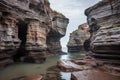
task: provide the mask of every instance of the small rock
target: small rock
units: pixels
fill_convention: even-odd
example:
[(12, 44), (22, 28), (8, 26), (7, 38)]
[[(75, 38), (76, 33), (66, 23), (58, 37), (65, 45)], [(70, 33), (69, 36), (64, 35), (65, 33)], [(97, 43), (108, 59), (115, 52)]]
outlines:
[(42, 76), (38, 74), (35, 74), (27, 76), (22, 80), (42, 80)]

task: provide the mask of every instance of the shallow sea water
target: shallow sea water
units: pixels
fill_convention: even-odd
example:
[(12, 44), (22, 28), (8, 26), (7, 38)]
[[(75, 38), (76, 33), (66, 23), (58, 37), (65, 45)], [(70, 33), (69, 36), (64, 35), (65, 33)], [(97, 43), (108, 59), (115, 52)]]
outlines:
[[(26, 63), (17, 63), (9, 66), (5, 68), (0, 70), (0, 80), (8, 80), (22, 76), (34, 74), (45, 74), (48, 68), (52, 66), (56, 65), (58, 60), (66, 59), (66, 60), (79, 58), (84, 56), (86, 54), (76, 53), (72, 53), (74, 54), (66, 53), (68, 54), (61, 55), (49, 56), (46, 61), (46, 62), (42, 64), (38, 64)], [(62, 79), (66, 80), (70, 80), (71, 73), (70, 75), (70, 73), (60, 72)]]

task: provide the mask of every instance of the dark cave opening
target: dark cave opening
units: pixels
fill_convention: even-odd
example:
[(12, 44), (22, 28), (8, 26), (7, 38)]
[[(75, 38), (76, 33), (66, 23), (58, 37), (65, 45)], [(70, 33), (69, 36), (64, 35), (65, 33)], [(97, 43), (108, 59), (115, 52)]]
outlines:
[(19, 48), (16, 53), (13, 57), (14, 61), (17, 62), (21, 61), (21, 57), (25, 56), (27, 52), (26, 51), (25, 47), (27, 34), (27, 23), (21, 22), (20, 22), (17, 24), (18, 28), (18, 37), (21, 41)]
[(18, 24), (18, 37), (21, 41), (20, 48), (25, 48), (26, 41), (27, 31), (27, 24), (25, 23), (22, 23)]

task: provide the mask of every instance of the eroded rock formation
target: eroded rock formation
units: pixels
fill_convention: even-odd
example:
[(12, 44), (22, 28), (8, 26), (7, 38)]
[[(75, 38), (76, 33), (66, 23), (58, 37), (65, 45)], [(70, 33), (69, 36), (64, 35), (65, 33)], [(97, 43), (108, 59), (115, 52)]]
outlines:
[(54, 16), (52, 20), (52, 27), (49, 32), (47, 36), (47, 44), (49, 52), (56, 54), (56, 53), (60, 53), (61, 51), (61, 45), (60, 47), (61, 43), (60, 45), (60, 40), (66, 33), (67, 24), (69, 23), (69, 20), (62, 15), (60, 15), (62, 14), (55, 11), (52, 13), (52, 16)]
[(70, 35), (70, 37), (69, 41), (67, 45), (68, 49), (68, 52), (77, 52), (84, 51), (84, 47), (83, 47), (85, 40), (87, 40), (88, 39), (90, 35), (88, 31), (89, 27), (87, 23), (83, 23), (85, 24), (80, 25), (77, 30), (73, 31)]
[[(46, 52), (50, 52), (51, 49), (52, 52), (50, 53), (53, 53), (57, 51), (61, 51), (60, 38), (64, 36), (66, 32), (66, 28), (69, 21), (66, 17), (61, 14), (54, 11), (50, 8), (50, 2), (49, 4), (48, 0), (0, 0), (0, 66), (4, 66), (9, 63), (12, 63), (14, 59), (14, 61), (27, 61), (40, 63), (42, 58), (44, 60), (46, 56)], [(48, 49), (49, 51), (47, 51)]]
[(91, 43), (90, 44), (92, 53), (89, 54), (94, 57), (96, 59), (96, 63), (98, 60), (98, 63), (103, 63), (100, 65), (103, 65), (106, 71), (107, 70), (109, 69), (110, 73), (111, 72), (114, 70), (118, 71), (119, 73), (120, 69), (120, 0), (106, 0), (108, 1), (103, 0), (103, 3), (102, 1), (95, 5), (89, 8), (85, 11), (85, 13), (87, 16), (88, 23), (90, 27), (90, 32), (91, 36), (90, 39)]

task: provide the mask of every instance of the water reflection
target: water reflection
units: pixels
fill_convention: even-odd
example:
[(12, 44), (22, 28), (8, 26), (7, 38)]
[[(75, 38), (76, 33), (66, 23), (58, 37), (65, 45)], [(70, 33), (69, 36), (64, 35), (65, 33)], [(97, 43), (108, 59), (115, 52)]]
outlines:
[[(71, 77), (71, 73), (69, 72), (60, 72), (61, 76), (62, 79), (65, 80), (70, 80)], [(70, 58), (70, 54), (68, 52), (66, 55), (62, 55), (60, 56), (60, 60), (69, 60)]]
[(70, 58), (70, 54), (64, 54), (66, 55), (61, 55), (60, 58), (60, 60), (69, 60)]
[(61, 78), (64, 80), (71, 80), (71, 73), (69, 72), (61, 72)]
[[(38, 64), (24, 63), (18, 63), (5, 68), (0, 70), (0, 80), (8, 80), (18, 77), (26, 75), (37, 74), (41, 74), (41, 73), (45, 74), (46, 73), (48, 68), (51, 66), (56, 65), (58, 59), (59, 60), (63, 60), (64, 59), (65, 60), (74, 59), (82, 57), (81, 54), (72, 54), (68, 53), (68, 54), (63, 55), (49, 56), (44, 64)], [(70, 80), (70, 76), (71, 77), (70, 73), (61, 72), (61, 75), (62, 79), (66, 80)]]

